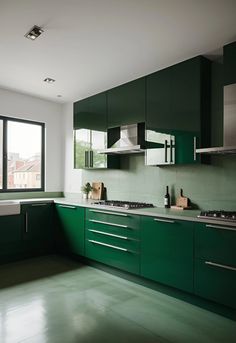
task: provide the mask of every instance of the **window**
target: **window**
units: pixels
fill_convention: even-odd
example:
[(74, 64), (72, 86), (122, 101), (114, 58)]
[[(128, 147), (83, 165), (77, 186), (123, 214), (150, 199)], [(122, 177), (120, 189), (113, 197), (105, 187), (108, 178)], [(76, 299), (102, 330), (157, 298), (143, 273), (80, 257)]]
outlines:
[(44, 144), (45, 128), (44, 124), (30, 121), (15, 119), (4, 117), (0, 117), (0, 192), (21, 191), (27, 191), (44, 190)]

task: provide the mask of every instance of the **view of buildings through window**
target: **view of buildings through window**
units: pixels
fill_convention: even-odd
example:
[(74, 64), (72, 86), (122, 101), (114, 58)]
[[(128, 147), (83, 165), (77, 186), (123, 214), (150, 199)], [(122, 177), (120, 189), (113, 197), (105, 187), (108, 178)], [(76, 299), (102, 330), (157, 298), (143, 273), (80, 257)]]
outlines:
[[(19, 121), (7, 120), (6, 133), (0, 128), (0, 137), (7, 133), (7, 161), (5, 162), (7, 165), (7, 175), (5, 176), (7, 185), (7, 189), (38, 189), (42, 188), (41, 162), (42, 160), (42, 125), (33, 124)], [(3, 188), (3, 160), (1, 157), (0, 170), (0, 188)], [(2, 145), (3, 138), (0, 143), (0, 157), (2, 154)]]

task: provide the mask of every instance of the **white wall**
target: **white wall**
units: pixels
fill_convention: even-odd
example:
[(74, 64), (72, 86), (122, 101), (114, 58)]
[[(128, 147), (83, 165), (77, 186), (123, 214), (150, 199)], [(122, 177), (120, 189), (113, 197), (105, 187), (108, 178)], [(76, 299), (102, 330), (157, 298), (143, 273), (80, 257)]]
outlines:
[(63, 158), (64, 146), (63, 140), (64, 136), (62, 129), (63, 116), (62, 115), (62, 105), (60, 104), (16, 92), (3, 89), (0, 89), (0, 115), (42, 122), (45, 123), (46, 129), (46, 158), (45, 191), (50, 192), (63, 191), (63, 183), (64, 175), (63, 168), (64, 162)]
[(74, 160), (73, 155), (74, 148), (73, 150), (73, 103), (68, 103), (63, 105), (64, 133), (65, 135), (64, 140), (65, 144), (64, 157), (64, 193), (80, 193), (81, 189), (82, 175), (82, 170), (74, 169), (73, 164)]

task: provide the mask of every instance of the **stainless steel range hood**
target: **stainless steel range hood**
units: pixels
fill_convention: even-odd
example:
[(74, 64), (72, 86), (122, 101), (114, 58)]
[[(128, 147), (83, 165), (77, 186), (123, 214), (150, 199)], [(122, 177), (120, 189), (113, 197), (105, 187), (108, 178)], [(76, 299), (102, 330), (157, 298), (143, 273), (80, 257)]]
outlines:
[(224, 143), (222, 147), (217, 147), (197, 149), (195, 153), (216, 154), (236, 154), (236, 84), (232, 84), (224, 87)]
[[(103, 154), (127, 154), (142, 153), (144, 152), (145, 132), (145, 124), (143, 123), (137, 123), (135, 124), (127, 125), (119, 127), (112, 129), (118, 129), (118, 133), (119, 132), (117, 141), (110, 147), (106, 149), (102, 150), (99, 150), (98, 153)], [(109, 138), (109, 134), (108, 132), (108, 136)]]

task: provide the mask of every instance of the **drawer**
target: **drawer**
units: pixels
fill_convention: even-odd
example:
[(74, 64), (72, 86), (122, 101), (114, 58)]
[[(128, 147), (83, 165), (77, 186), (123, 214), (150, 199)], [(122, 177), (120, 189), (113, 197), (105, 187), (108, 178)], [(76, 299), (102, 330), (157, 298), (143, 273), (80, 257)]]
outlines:
[(130, 272), (130, 273), (139, 274), (139, 255), (138, 253), (126, 250), (127, 249), (121, 250), (119, 246), (114, 245), (114, 246), (103, 243), (98, 241), (86, 240), (86, 257), (119, 269)]
[(110, 223), (119, 225), (123, 225), (131, 229), (139, 229), (140, 219), (140, 217), (135, 215), (131, 215), (127, 213), (111, 211), (108, 210), (92, 209), (91, 208), (86, 210), (86, 222), (93, 220), (94, 220), (106, 223), (105, 225)]
[(95, 230), (104, 232), (116, 235), (119, 235), (128, 237), (139, 240), (139, 236), (140, 234), (139, 229), (130, 227), (126, 224), (120, 224), (114, 223), (110, 220), (114, 218), (109, 218), (109, 221), (103, 221), (99, 219), (87, 219), (86, 222), (86, 230)]
[(128, 250), (131, 251), (139, 253), (140, 249), (140, 244), (139, 240), (134, 239), (124, 235), (119, 234), (119, 235), (99, 230), (93, 229), (87, 229), (86, 232), (86, 239), (88, 240), (92, 240), (123, 248)]
[(212, 261), (204, 260), (195, 260), (195, 284), (194, 286), (195, 290), (195, 294), (205, 298), (236, 309), (236, 299), (235, 295), (236, 285), (236, 266), (218, 264)]
[(220, 263), (232, 265), (236, 265), (236, 227), (231, 227), (226, 225), (204, 224), (196, 224), (195, 235), (195, 257), (200, 259), (209, 260), (213, 260)]

